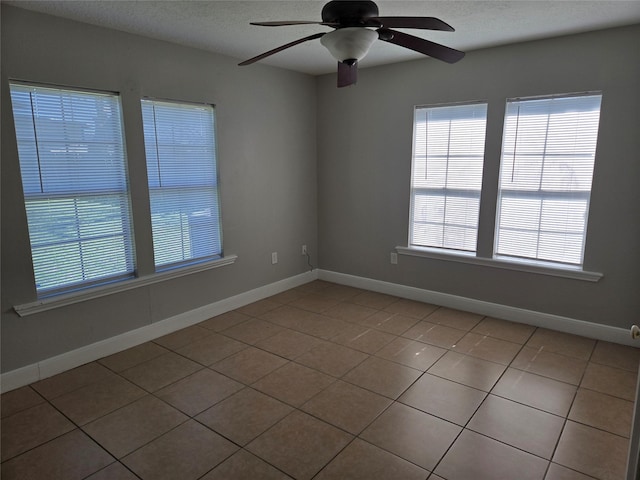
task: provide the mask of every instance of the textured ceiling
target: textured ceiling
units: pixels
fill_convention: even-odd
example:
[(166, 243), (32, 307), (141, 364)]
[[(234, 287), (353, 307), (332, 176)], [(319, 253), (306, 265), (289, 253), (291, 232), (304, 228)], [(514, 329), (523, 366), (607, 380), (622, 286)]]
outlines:
[[(58, 0), (36, 1), (24, 0), (4, 2), (19, 7), (220, 53), (243, 60), (302, 37), (332, 29), (316, 25), (277, 27), (249, 26), (250, 21), (290, 20), (320, 21), (320, 13), (325, 1), (193, 1), (152, 1)], [(376, 1), (381, 16), (431, 16), (440, 18), (457, 29), (454, 33), (416, 30), (403, 31), (464, 51), (493, 46), (631, 24), (640, 23), (640, 1), (552, 0), (496, 0), (398, 1)], [(263, 60), (267, 64), (311, 74), (321, 74), (336, 71), (335, 59), (315, 40), (301, 44)], [(365, 59), (360, 62), (361, 68), (422, 58), (420, 54), (383, 42), (376, 42)]]

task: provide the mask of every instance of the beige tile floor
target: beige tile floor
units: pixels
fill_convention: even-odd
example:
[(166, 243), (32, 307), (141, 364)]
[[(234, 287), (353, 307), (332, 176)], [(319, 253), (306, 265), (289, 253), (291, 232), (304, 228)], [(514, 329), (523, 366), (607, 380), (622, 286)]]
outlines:
[(117, 354), (2, 395), (1, 471), (3, 480), (145, 479), (216, 480), (252, 479), (523, 480), (623, 479), (640, 350), (320, 281), (315, 281)]

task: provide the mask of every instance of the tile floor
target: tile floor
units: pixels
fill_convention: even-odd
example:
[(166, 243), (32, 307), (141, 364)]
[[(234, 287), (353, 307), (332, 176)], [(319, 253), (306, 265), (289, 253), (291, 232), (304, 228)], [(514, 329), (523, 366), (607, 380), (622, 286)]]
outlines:
[(2, 395), (1, 471), (3, 480), (146, 479), (215, 480), (256, 479), (513, 480), (623, 479), (640, 350), (319, 281), (315, 281), (117, 354)]

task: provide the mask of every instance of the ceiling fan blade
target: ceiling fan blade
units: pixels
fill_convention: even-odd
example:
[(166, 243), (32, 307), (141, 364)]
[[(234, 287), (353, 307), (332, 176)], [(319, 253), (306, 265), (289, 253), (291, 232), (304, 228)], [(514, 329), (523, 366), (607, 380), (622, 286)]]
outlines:
[(456, 30), (451, 26), (439, 19), (434, 17), (407, 17), (396, 16), (392, 17), (374, 17), (366, 20), (377, 23), (379, 27), (388, 28), (403, 28), (422, 29), (446, 31), (452, 32)]
[(383, 29), (379, 29), (380, 39), (384, 41), (398, 45), (446, 62), (449, 63), (455, 63), (464, 57), (465, 53), (446, 46), (429, 41), (418, 37), (393, 30)]
[(265, 22), (250, 22), (251, 25), (272, 27), (279, 26), (305, 25), (320, 25), (335, 26), (339, 26), (339, 24), (335, 23), (320, 22), (312, 21), (267, 21)]
[(356, 84), (357, 80), (357, 61), (350, 64), (345, 63), (341, 62), (338, 62), (337, 83), (337, 87), (339, 88), (351, 85)]
[(266, 52), (257, 56), (244, 61), (238, 64), (239, 66), (243, 66), (251, 64), (262, 59), (279, 52), (296, 45), (307, 41), (316, 39), (321, 37), (326, 34), (324, 33), (319, 33), (305, 37), (281, 46)]

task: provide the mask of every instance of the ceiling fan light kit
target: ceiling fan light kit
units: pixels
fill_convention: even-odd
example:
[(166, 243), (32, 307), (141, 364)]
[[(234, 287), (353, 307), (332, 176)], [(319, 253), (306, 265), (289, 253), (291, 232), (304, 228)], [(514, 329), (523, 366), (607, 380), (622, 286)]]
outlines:
[(328, 50), (334, 58), (340, 62), (350, 61), (358, 61), (365, 57), (375, 40), (379, 39), (376, 31), (358, 27), (345, 27), (337, 29), (332, 32), (325, 34), (320, 40), (321, 44)]
[(463, 52), (408, 34), (392, 30), (390, 28), (403, 28), (448, 31), (455, 31), (452, 27), (439, 19), (431, 17), (378, 17), (378, 6), (371, 0), (332, 0), (323, 7), (321, 15), (322, 22), (304, 21), (279, 21), (257, 22), (250, 24), (270, 27), (279, 26), (313, 24), (327, 26), (336, 29), (332, 32), (314, 34), (286, 44), (240, 63), (241, 66), (250, 64), (298, 44), (319, 38), (322, 44), (338, 62), (338, 87), (353, 85), (357, 82), (357, 62), (365, 57), (375, 40), (380, 40), (400, 46), (449, 63), (455, 63), (465, 56)]

